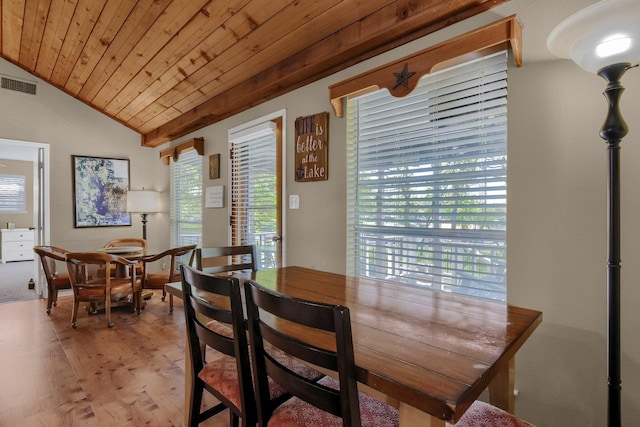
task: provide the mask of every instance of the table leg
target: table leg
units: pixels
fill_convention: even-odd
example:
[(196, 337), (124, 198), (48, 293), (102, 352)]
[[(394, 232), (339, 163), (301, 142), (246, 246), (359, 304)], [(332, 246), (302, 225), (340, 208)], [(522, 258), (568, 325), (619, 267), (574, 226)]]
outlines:
[(491, 404), (500, 408), (510, 413), (515, 413), (515, 397), (514, 393), (515, 375), (515, 357), (512, 357), (505, 368), (501, 369), (489, 385), (489, 399)]
[(400, 401), (399, 410), (400, 420), (399, 427), (445, 427), (445, 421), (430, 415), (414, 407)]
[(186, 337), (185, 344), (185, 391), (184, 424), (185, 426), (189, 426), (191, 422), (191, 411), (193, 399), (192, 388), (192, 384), (193, 380), (192, 373), (193, 370), (192, 365), (192, 361), (191, 352), (188, 340)]

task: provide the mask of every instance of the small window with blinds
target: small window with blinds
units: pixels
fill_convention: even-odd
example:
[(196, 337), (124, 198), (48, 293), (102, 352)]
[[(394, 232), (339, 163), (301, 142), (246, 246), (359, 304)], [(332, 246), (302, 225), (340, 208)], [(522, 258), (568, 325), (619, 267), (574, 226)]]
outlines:
[(350, 99), (347, 106), (348, 174), (347, 264), (349, 273), (357, 276), (380, 278), (414, 286), (494, 300), (506, 301), (507, 120), (507, 52), (503, 51), (486, 57), (423, 76), (415, 90), (404, 98), (393, 98), (385, 89)]
[(11, 213), (22, 213), (26, 212), (26, 194), (25, 190), (26, 182), (26, 177), (22, 175), (0, 174), (0, 212)]
[(195, 151), (188, 151), (181, 154), (178, 161), (171, 163), (170, 182), (171, 186), (170, 225), (171, 243), (172, 247), (196, 244), (200, 246), (202, 238), (202, 157)]

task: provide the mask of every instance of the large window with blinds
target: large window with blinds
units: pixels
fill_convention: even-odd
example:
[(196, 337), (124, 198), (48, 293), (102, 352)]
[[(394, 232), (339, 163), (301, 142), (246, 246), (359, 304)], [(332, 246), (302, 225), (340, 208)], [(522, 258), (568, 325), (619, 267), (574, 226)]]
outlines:
[(181, 154), (178, 161), (171, 163), (170, 182), (171, 186), (170, 219), (170, 230), (172, 247), (194, 244), (200, 245), (202, 238), (202, 157), (195, 151), (188, 151)]
[(350, 275), (387, 279), (408, 285), (429, 287), (436, 290), (495, 300), (506, 301), (507, 117), (507, 54), (505, 51), (423, 76), (415, 90), (405, 98), (394, 98), (385, 89), (350, 99), (347, 104), (348, 124), (348, 179), (347, 262)]
[(26, 177), (22, 175), (0, 174), (0, 212), (15, 213), (21, 213), (26, 212), (26, 194), (25, 190), (26, 182)]

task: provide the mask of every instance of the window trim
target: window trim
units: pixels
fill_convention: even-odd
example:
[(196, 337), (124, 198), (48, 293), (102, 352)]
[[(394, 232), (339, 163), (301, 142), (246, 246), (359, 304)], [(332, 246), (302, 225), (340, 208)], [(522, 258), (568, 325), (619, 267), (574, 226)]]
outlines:
[[(330, 101), (337, 117), (343, 117), (347, 98), (358, 96), (386, 87), (393, 96), (400, 97), (408, 95), (415, 87), (422, 76), (437, 70), (450, 67), (479, 57), (510, 48), (516, 67), (522, 66), (522, 27), (516, 15), (508, 17), (487, 25), (421, 51), (330, 86), (329, 89)], [(400, 84), (402, 79), (398, 75), (406, 72), (414, 74), (404, 80), (406, 84)]]

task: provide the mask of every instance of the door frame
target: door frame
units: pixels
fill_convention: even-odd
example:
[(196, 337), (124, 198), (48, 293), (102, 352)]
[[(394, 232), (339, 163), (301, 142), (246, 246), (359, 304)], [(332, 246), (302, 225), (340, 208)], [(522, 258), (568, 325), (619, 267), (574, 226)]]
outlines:
[[(33, 207), (34, 245), (50, 245), (50, 144), (28, 141), (0, 138), (0, 158), (14, 160), (31, 161), (33, 165), (33, 181), (37, 190), (33, 194)], [(46, 281), (40, 273), (40, 263), (38, 257), (34, 257), (34, 277), (36, 293), (40, 296), (46, 295)], [(39, 154), (42, 150), (42, 163)], [(42, 175), (39, 174), (42, 167)]]
[[(234, 127), (228, 130), (228, 134), (237, 133), (241, 131), (270, 121), (279, 123), (277, 134), (280, 139), (278, 142), (280, 145), (280, 174), (279, 178), (280, 184), (279, 189), (280, 193), (277, 199), (277, 215), (279, 219), (279, 225), (281, 240), (279, 245), (280, 249), (279, 266), (286, 267), (286, 210), (284, 202), (286, 193), (286, 140), (286, 130), (287, 128), (286, 109), (282, 109)], [(232, 213), (232, 198), (231, 189), (232, 181), (231, 158), (228, 156), (228, 176), (227, 180), (229, 188), (227, 195), (228, 216), (231, 217)], [(230, 245), (232, 241), (232, 229), (230, 225), (228, 228), (228, 241)], [(230, 151), (230, 143), (227, 141), (228, 147)]]

